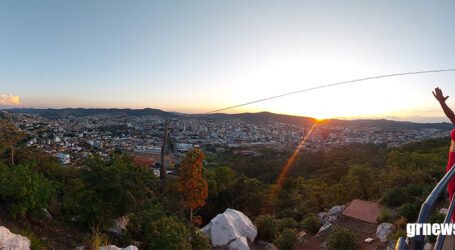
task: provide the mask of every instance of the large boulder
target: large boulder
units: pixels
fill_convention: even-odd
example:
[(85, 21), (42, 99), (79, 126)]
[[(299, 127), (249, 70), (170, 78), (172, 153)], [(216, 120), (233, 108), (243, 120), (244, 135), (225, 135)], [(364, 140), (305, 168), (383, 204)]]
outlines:
[[(237, 249), (243, 249), (245, 240), (254, 241), (257, 235), (257, 230), (249, 218), (239, 211), (231, 209), (227, 209), (223, 214), (219, 214), (214, 218), (211, 221), (208, 225), (201, 229), (201, 231), (210, 237), (212, 246), (214, 247), (223, 246), (227, 246), (232, 249), (234, 249), (233, 246), (240, 247)], [(248, 247), (248, 244), (245, 245)], [(229, 244), (232, 243), (233, 245)]]
[(332, 216), (334, 216), (338, 215), (344, 210), (345, 206), (344, 205), (340, 205), (338, 206), (334, 206), (329, 210), (328, 214)]
[(377, 228), (376, 232), (376, 236), (380, 239), (381, 242), (387, 242), (390, 234), (392, 234), (395, 228), (393, 224), (389, 223), (381, 223)]
[(249, 245), (248, 247), (248, 242), (246, 237), (239, 237), (229, 243), (228, 248), (231, 250), (250, 250)]
[(0, 226), (0, 244), (1, 249), (8, 250), (25, 250), (30, 249), (31, 243), (29, 239), (25, 237), (18, 234), (11, 233), (9, 229), (2, 226)]

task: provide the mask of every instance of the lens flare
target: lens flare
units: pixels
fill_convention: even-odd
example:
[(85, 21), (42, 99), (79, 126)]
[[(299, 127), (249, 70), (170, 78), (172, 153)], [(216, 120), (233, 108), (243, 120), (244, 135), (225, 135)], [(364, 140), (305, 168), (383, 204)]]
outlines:
[(315, 127), (319, 120), (315, 120), (314, 123), (310, 129), (300, 143), (290, 158), (280, 174), (279, 178), (277, 180), (276, 184), (272, 189), (267, 199), (266, 204), (264, 207), (264, 211), (268, 211), (269, 205), (279, 189), (283, 180), (287, 173), (289, 168), (298, 154), (300, 150), (312, 133)]

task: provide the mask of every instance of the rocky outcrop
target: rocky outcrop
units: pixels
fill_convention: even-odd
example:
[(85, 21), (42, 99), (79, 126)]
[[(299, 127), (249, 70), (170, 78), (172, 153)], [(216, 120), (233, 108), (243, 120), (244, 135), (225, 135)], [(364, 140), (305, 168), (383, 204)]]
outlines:
[(340, 214), (345, 208), (347, 206), (341, 205), (337, 206), (335, 206), (330, 209), (328, 213), (328, 214), (332, 216), (336, 216)]
[(394, 231), (395, 228), (393, 224), (389, 223), (381, 223), (377, 228), (376, 232), (376, 236), (378, 237), (381, 242), (387, 242), (390, 234)]
[(325, 224), (320, 228), (318, 232), (315, 236), (314, 238), (323, 237), (324, 237), (330, 234), (332, 226), (332, 223), (328, 223), (326, 224)]
[(248, 241), (253, 242), (257, 235), (257, 230), (249, 218), (239, 211), (231, 209), (227, 209), (223, 214), (219, 214), (214, 218), (211, 221), (208, 225), (201, 229), (201, 232), (209, 236), (213, 247), (226, 246), (230, 249), (249, 249), (248, 245)]
[(341, 214), (345, 207), (344, 205), (337, 205), (339, 206), (334, 206), (326, 213), (319, 213), (318, 216), (320, 223), (323, 225), (334, 222), (339, 214)]
[(11, 233), (9, 229), (2, 226), (0, 226), (0, 245), (1, 249), (8, 250), (26, 250), (30, 249), (31, 243), (29, 239), (28, 238), (18, 234)]

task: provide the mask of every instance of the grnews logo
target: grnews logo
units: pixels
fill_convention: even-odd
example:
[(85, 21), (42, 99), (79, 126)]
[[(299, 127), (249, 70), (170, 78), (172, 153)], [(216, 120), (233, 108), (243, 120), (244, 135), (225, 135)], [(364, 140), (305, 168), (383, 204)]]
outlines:
[(449, 223), (433, 223), (435, 224), (427, 223), (408, 223), (407, 226), (406, 230), (408, 238), (409, 237), (419, 236), (421, 235), (426, 236), (435, 235), (433, 236), (442, 235), (455, 235), (455, 224)]

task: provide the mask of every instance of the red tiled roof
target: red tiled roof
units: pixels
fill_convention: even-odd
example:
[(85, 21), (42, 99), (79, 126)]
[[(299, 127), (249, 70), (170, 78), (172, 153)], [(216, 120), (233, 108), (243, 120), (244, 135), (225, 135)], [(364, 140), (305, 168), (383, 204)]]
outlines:
[(376, 222), (376, 218), (381, 215), (380, 214), (382, 210), (382, 207), (375, 202), (359, 200), (358, 201), (357, 199), (352, 201), (348, 207), (344, 210), (342, 214), (346, 216), (350, 217), (364, 221), (374, 223)]

